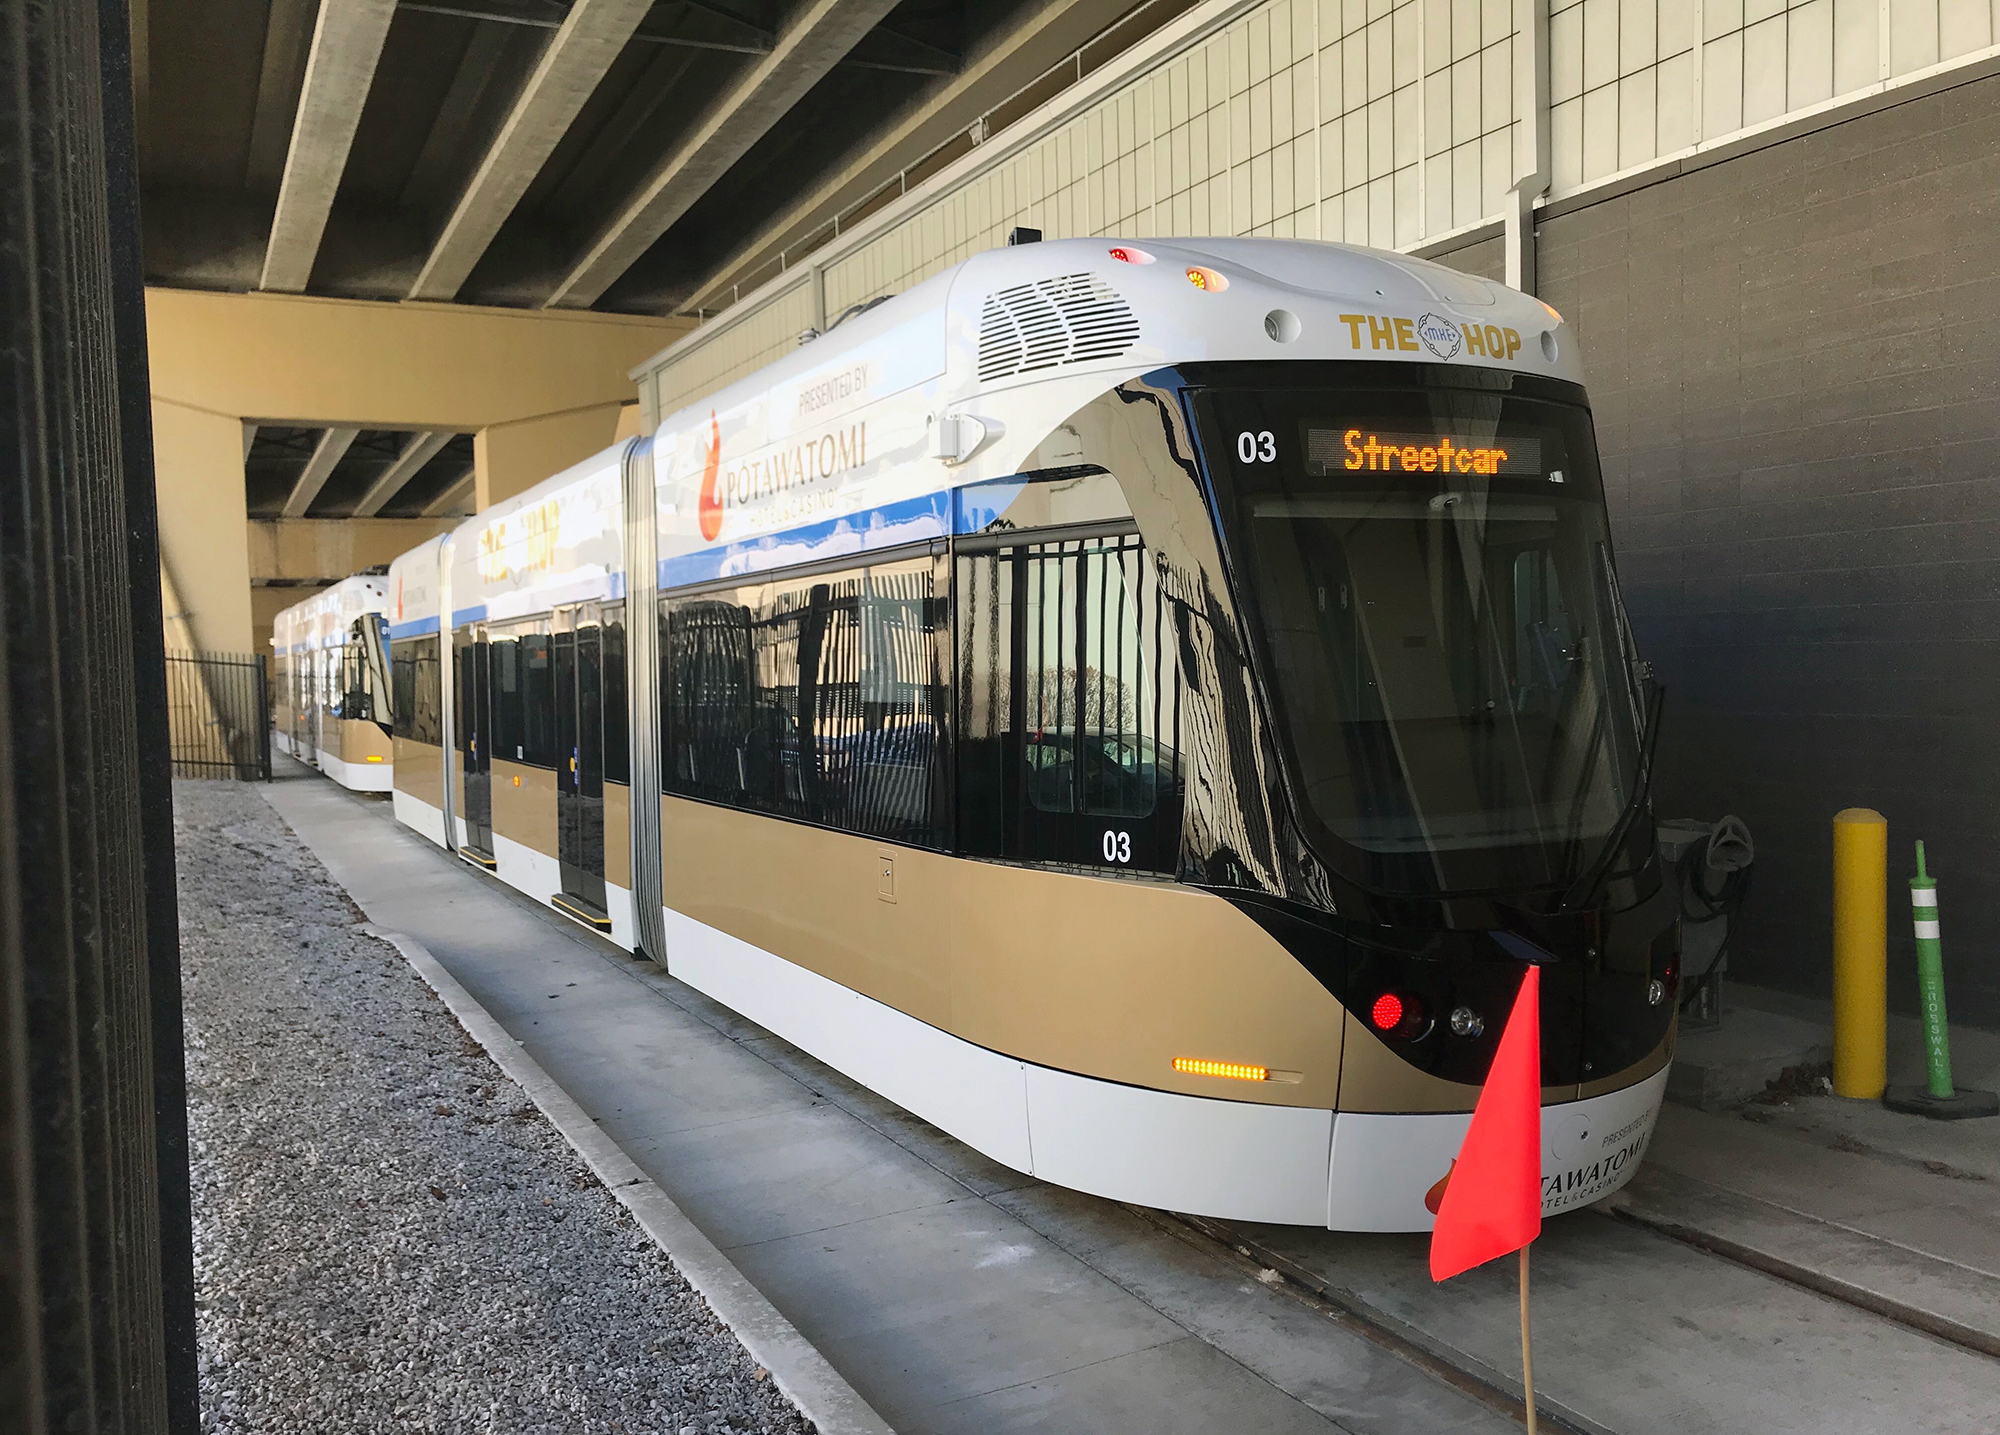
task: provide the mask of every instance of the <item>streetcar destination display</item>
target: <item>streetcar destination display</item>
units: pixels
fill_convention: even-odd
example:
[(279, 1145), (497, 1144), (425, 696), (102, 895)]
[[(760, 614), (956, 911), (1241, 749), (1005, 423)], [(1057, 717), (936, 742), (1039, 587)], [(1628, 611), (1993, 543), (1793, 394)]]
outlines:
[(1430, 473), (1492, 476), (1501, 475), (1542, 475), (1540, 438), (1531, 435), (1475, 437), (1469, 434), (1424, 434), (1381, 432), (1363, 426), (1306, 427), (1307, 464), (1313, 472)]

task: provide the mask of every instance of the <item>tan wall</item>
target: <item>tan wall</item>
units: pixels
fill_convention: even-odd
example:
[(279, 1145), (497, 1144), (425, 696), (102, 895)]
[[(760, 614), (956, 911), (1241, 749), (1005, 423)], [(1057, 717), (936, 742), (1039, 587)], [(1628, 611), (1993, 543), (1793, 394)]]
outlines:
[(249, 520), (246, 535), (252, 580), (336, 581), (372, 566), (386, 564), (422, 542), (450, 530), (462, 519), (436, 518)]
[(608, 402), (573, 411), (488, 426), (474, 434), (475, 510), (483, 510), (613, 444), (625, 405)]
[(376, 519), (348, 520), (249, 520), (247, 530), (254, 652), (268, 652), (275, 614), (309, 597), (316, 589), (371, 567), (387, 563), (425, 540), (454, 528), (459, 518)]
[(489, 309), (465, 305), (394, 304), (260, 293), (236, 294), (151, 288), (146, 292), (153, 395), (196, 408), (258, 420), (470, 431), (538, 415), (559, 414), (634, 398), (628, 370), (691, 327), (691, 321), (546, 310)]
[(167, 614), (167, 641), (174, 647), (193, 645), (207, 651), (253, 652), (254, 644), (249, 562), (243, 534), (247, 516), (240, 419), (156, 399), (152, 409), (162, 562), (185, 623), (185, 639), (178, 630), (172, 610)]
[(480, 453), (480, 504), (518, 491), (610, 444), (634, 392), (628, 370), (691, 327), (689, 321), (562, 311), (489, 309), (463, 305), (391, 304), (284, 295), (151, 289), (146, 292), (162, 555), (187, 625), (166, 624), (170, 645), (257, 652), (268, 640), (268, 611), (250, 598), (252, 576), (338, 578), (404, 551), (440, 526), (410, 527), (408, 540), (377, 540), (380, 529), (360, 530), (348, 540), (350, 561), (340, 562), (340, 539), (278, 532), (253, 562), (245, 502), (241, 423), (253, 421), (474, 432)]

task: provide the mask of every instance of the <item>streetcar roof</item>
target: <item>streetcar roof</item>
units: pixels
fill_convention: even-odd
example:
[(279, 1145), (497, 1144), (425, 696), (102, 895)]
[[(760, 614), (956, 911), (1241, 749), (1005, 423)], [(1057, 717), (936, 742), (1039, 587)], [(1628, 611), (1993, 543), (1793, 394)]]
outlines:
[(280, 611), (273, 619), (272, 646), (279, 654), (340, 645), (353, 621), (366, 613), (385, 611), (387, 587), (384, 577), (374, 574), (362, 574), (342, 579), (299, 603)]

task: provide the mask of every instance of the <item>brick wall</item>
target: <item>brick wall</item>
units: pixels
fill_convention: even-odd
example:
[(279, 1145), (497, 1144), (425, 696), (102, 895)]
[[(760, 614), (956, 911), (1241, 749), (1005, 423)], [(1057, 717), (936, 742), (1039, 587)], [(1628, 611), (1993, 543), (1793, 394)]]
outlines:
[[(1952, 1016), (2000, 1026), (2000, 230), (2000, 78), (1986, 78), (1542, 222), (1542, 292), (1576, 327), (1590, 379), (1621, 573), (1639, 640), (1669, 689), (1655, 792), (1662, 815), (1743, 816), (1760, 845), (1755, 884), (1731, 962), (1740, 979), (1813, 993), (1829, 990), (1829, 818), (1843, 806), (1875, 806), (1890, 820), (1891, 1001), (1905, 1011), (1916, 1006), (1906, 890), (1914, 839), (1925, 838), (1940, 887)], [(1484, 252), (1445, 260), (1486, 269)]]

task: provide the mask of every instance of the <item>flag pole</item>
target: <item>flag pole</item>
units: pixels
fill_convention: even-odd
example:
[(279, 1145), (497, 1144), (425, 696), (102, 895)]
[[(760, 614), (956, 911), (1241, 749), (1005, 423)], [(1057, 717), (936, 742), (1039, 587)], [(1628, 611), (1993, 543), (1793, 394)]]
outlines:
[(1533, 1378), (1530, 1333), (1529, 1276), (1529, 1245), (1523, 1244), (1519, 1250), (1520, 1324), (1527, 1435), (1537, 1435), (1537, 1422)]

